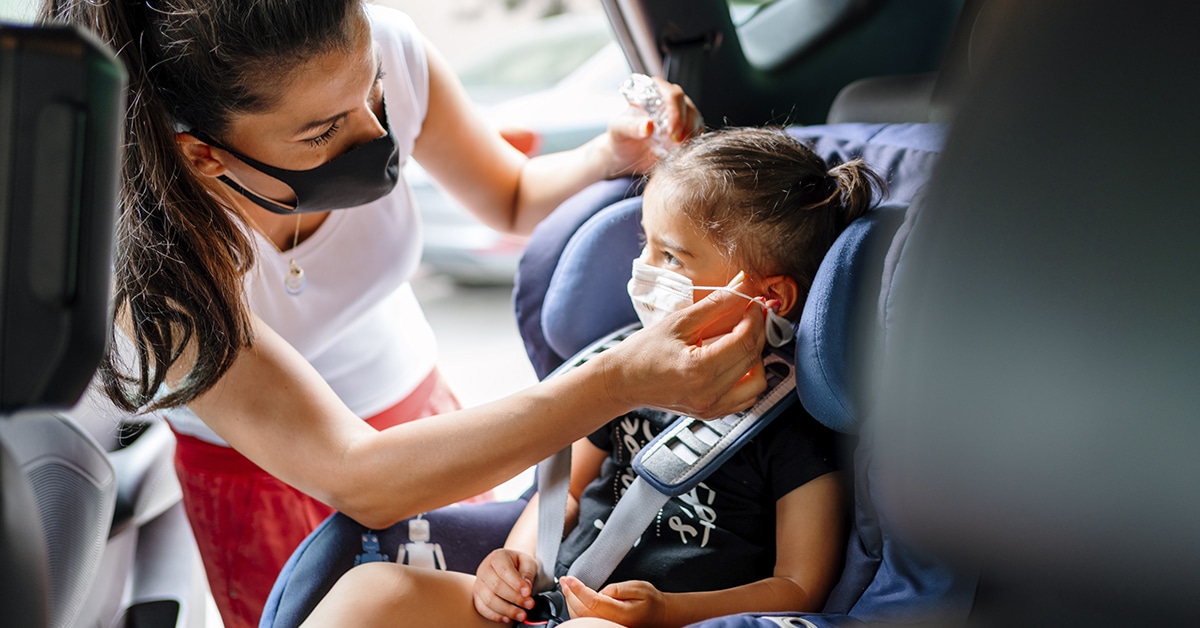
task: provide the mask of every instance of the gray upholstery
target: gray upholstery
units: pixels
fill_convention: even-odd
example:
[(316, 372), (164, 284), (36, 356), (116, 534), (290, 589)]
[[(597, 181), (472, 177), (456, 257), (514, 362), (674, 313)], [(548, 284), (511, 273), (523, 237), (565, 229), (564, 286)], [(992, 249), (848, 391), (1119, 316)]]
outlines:
[(1200, 535), (1199, 460), (1194, 447), (1200, 439), (1200, 300), (1195, 138), (1199, 137), (1200, 43), (1195, 34), (1200, 7), (1191, 3), (1066, 3), (1020, 0), (1006, 21), (1000, 54), (981, 57), (982, 69), (969, 82), (895, 279), (900, 299), (893, 306), (895, 348), (889, 353), (881, 404), (890, 407), (889, 421), (877, 422), (880, 451), (898, 471), (888, 478), (903, 510), (897, 531), (958, 560), (982, 562), (993, 582), (990, 625), (1180, 626), (1200, 623)]
[(930, 121), (931, 101), (938, 75), (934, 73), (877, 77), (858, 80), (844, 87), (838, 94), (831, 106), (827, 120), (828, 125), (853, 122), (884, 123), (923, 122)]
[(47, 588), (45, 549), (33, 493), (24, 474), (4, 443), (0, 439), (0, 609), (6, 624), (18, 626), (41, 626), (46, 624), (48, 612), (44, 592)]
[(12, 455), (14, 464), (28, 480), (44, 537), (48, 592), (48, 626), (70, 626), (80, 609), (98, 568), (112, 518), (117, 488), (115, 474), (105, 454), (96, 442), (73, 422), (53, 413), (28, 413), (0, 421), (0, 440)]

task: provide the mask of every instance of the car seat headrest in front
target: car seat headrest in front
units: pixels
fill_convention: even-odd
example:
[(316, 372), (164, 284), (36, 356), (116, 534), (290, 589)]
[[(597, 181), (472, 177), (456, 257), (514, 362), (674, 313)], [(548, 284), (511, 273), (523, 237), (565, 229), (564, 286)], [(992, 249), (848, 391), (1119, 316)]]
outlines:
[(1200, 73), (1199, 6), (1193, 3), (1013, 2), (999, 47), (969, 80), (944, 150), (895, 273), (892, 325), (879, 404), (888, 408), (886, 420), (875, 421), (878, 457), (888, 463), (887, 490), (903, 508), (894, 509), (897, 533), (958, 561), (979, 561), (996, 587), (1011, 594), (982, 625), (1006, 625), (1040, 617), (1042, 625), (1195, 625), (1200, 613), (1195, 584), (1200, 580), (1200, 500), (1196, 488), (1200, 434), (1200, 292), (1197, 288), (1200, 222), (1195, 189), (1196, 138), (1200, 138), (1200, 83), (1190, 79)]
[(126, 74), (120, 60), (91, 34), (70, 25), (27, 27), (0, 24), (5, 44), (0, 50), (0, 66), (6, 69), (0, 87), (0, 247), (0, 412), (10, 412), (33, 407), (64, 409), (74, 405), (88, 385), (104, 351), (111, 318), (109, 310), (113, 230), (116, 214)]
[(931, 102), (937, 79), (937, 73), (927, 73), (872, 77), (857, 80), (847, 85), (840, 90), (831, 105), (826, 120), (829, 125), (854, 122), (877, 123), (924, 122), (930, 119)]

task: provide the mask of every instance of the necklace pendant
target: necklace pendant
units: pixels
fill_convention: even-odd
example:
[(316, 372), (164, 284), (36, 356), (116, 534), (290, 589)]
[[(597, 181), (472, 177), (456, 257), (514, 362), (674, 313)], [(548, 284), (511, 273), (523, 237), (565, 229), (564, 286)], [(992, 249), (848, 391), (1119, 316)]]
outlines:
[(300, 294), (304, 291), (306, 284), (306, 278), (303, 270), (293, 259), (289, 263), (289, 268), (284, 283), (286, 292), (291, 295), (295, 296)]

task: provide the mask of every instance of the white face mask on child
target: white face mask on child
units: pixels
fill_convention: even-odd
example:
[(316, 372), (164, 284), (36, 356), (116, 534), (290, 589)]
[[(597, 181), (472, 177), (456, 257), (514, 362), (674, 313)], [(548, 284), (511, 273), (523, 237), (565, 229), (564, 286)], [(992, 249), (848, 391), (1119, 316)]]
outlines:
[(673, 312), (681, 310), (694, 303), (694, 289), (729, 291), (761, 306), (767, 311), (766, 335), (768, 343), (775, 347), (780, 347), (791, 341), (794, 334), (790, 322), (767, 307), (765, 303), (725, 286), (693, 286), (691, 279), (681, 274), (647, 264), (640, 259), (633, 260), (632, 275), (627, 287), (632, 304), (643, 326), (648, 327)]

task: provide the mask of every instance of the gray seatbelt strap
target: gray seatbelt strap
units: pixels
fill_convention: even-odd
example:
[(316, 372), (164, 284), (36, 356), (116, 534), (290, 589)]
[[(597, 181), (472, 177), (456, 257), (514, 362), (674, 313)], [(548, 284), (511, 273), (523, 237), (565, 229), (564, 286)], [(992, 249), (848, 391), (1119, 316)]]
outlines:
[(565, 514), (570, 482), (571, 456), (571, 448), (567, 447), (539, 463), (537, 469), (539, 507), (536, 552), (539, 565), (538, 574), (533, 586), (535, 592), (550, 590), (555, 587), (554, 569), (559, 548), (564, 532)]
[[(571, 461), (571, 447), (569, 446), (540, 462), (537, 469), (539, 503), (536, 554), (539, 565), (538, 574), (533, 586), (535, 593), (555, 588), (555, 564), (564, 531), (566, 505), (569, 492)], [(549, 374), (546, 379), (555, 377), (580, 366), (596, 355), (618, 344), (642, 327), (639, 322), (618, 330), (587, 347)]]
[(597, 590), (603, 585), (616, 567), (655, 518), (660, 510), (672, 496), (660, 492), (639, 476), (634, 481), (622, 496), (596, 539), (573, 563), (568, 574), (577, 578), (590, 588)]

